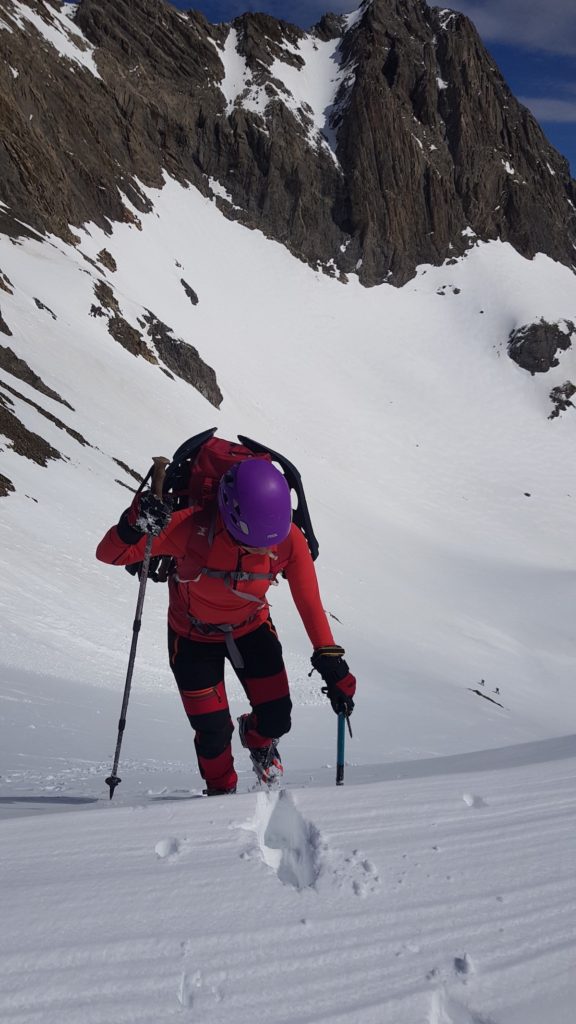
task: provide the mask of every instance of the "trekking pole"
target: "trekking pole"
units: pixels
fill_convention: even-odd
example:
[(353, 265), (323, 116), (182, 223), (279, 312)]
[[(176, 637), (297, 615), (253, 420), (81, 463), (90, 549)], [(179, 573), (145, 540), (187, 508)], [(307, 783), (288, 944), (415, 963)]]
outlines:
[[(122, 705), (118, 727), (118, 733), (112, 773), (105, 781), (110, 790), (110, 801), (113, 797), (115, 789), (122, 781), (117, 774), (129, 700), (138, 639), (139, 632), (141, 627), (142, 613), (152, 549), (153, 535), (148, 533), (145, 552), (140, 575), (140, 582), (134, 622), (132, 639), (129, 658)], [(152, 491), (159, 499), (163, 497), (162, 487), (167, 465), (170, 460), (162, 457), (153, 458), (153, 467), (143, 483), (152, 475)]]
[(352, 734), (349, 718), (345, 711), (341, 711), (338, 715), (337, 744), (337, 761), (336, 784), (338, 786), (344, 785), (345, 751), (345, 731), (347, 725), (351, 738)]

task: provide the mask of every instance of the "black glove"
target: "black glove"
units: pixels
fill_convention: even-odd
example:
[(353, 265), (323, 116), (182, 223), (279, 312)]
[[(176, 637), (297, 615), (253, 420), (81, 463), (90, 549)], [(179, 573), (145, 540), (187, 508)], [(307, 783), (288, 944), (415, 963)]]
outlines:
[(350, 672), (347, 664), (343, 657), (345, 653), (344, 649), (336, 645), (329, 645), (315, 649), (311, 659), (313, 669), (319, 672), (325, 684), (322, 690), (328, 697), (336, 714), (344, 712), (347, 716), (351, 715), (354, 708), (353, 698), (356, 688), (356, 679)]
[(166, 528), (170, 521), (172, 513), (170, 501), (164, 501), (149, 491), (136, 496), (131, 507), (123, 513), (117, 528), (121, 540), (127, 544), (136, 544), (145, 533), (156, 537)]

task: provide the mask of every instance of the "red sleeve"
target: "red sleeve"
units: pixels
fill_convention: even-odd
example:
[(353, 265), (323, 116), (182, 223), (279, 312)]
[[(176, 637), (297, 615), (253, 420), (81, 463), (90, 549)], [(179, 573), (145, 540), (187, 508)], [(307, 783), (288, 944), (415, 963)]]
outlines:
[[(152, 548), (152, 555), (182, 556), (185, 552), (189, 535), (189, 528), (188, 520), (195, 510), (191, 508), (182, 510), (173, 514), (169, 524), (153, 541)], [(117, 527), (113, 526), (105, 535), (98, 545), (96, 552), (96, 559), (109, 564), (126, 565), (142, 561), (145, 552), (146, 542), (145, 534), (137, 544), (130, 545), (123, 542), (118, 535)]]
[(292, 596), (305, 628), (314, 648), (335, 644), (327, 617), (322, 605), (315, 568), (306, 540), (297, 526), (292, 524), (290, 538), (292, 547), (289, 560), (284, 571), (289, 584)]

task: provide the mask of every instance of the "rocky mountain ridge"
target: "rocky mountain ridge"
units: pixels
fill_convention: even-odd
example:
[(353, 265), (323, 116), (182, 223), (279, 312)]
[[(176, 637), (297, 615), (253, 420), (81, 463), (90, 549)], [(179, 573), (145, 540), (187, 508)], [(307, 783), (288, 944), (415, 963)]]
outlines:
[(211, 25), (199, 12), (181, 12), (160, 0), (83, 0), (75, 7), (52, 0), (0, 0), (0, 91), (4, 112), (0, 153), (1, 197), (0, 230), (17, 236), (29, 229), (74, 241), (74, 227), (91, 221), (109, 228), (115, 221), (134, 222), (150, 205), (139, 184), (160, 187), (165, 173), (216, 198), (223, 214), (284, 243), (297, 257), (343, 279), (355, 271), (364, 285), (406, 283), (421, 262), (439, 263), (462, 254), (478, 239), (502, 238), (528, 258), (540, 251), (573, 268), (576, 242), (576, 188), (566, 161), (552, 148), (531, 114), (515, 100), (469, 21), (462, 15), (428, 6), (421, 0), (366, 0), (353, 16), (326, 16), (310, 33), (263, 14), (245, 14), (230, 25)]

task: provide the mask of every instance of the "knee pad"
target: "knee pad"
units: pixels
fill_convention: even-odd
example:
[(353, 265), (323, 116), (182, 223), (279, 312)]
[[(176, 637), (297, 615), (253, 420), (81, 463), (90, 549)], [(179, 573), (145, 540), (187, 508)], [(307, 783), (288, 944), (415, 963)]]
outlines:
[(198, 756), (205, 758), (214, 758), (223, 753), (230, 744), (234, 728), (228, 712), (221, 712), (204, 716), (197, 723), (190, 721), (195, 729), (195, 745)]
[(289, 732), (291, 727), (291, 717), (292, 703), (290, 697), (286, 696), (276, 700), (258, 705), (254, 710), (255, 726), (259, 734), (264, 737), (277, 739)]

